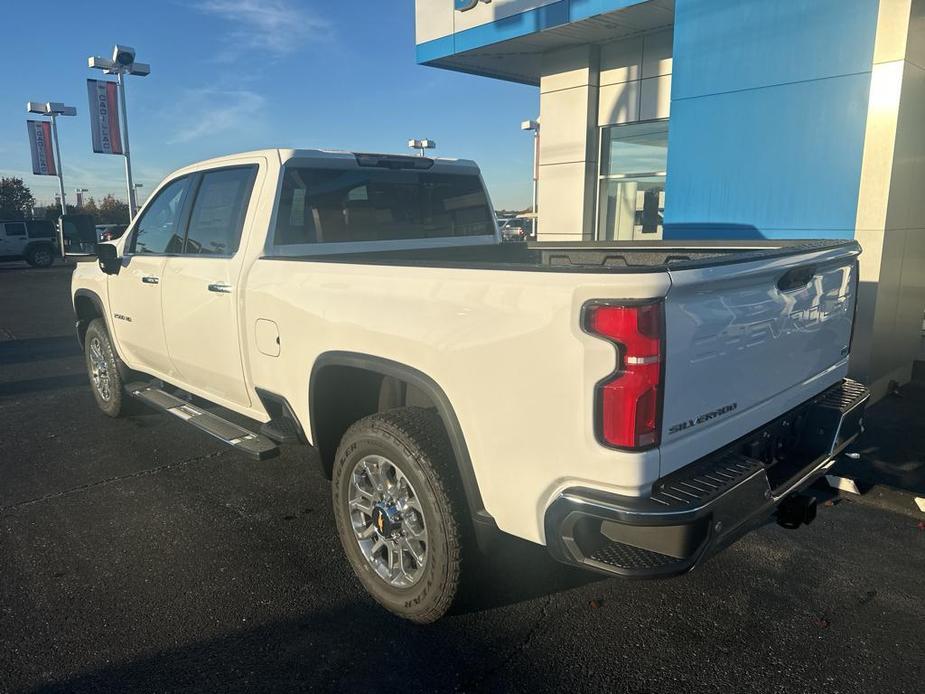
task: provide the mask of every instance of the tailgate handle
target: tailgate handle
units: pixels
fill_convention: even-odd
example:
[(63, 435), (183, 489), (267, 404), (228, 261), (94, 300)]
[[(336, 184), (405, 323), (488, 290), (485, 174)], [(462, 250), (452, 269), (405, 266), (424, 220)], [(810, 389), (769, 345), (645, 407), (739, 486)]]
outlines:
[(816, 269), (815, 265), (808, 265), (794, 268), (785, 273), (780, 279), (777, 284), (778, 289), (783, 292), (796, 290), (804, 287), (810, 283), (816, 274)]

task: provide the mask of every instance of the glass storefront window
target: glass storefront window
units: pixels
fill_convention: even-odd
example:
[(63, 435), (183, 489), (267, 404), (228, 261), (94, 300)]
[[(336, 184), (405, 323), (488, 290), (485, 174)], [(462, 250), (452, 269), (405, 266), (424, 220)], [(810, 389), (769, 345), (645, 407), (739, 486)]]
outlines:
[(598, 205), (599, 215), (597, 240), (630, 240), (636, 238), (661, 238), (665, 200), (664, 192), (667, 163), (668, 120), (662, 120), (605, 127), (601, 131), (601, 162)]

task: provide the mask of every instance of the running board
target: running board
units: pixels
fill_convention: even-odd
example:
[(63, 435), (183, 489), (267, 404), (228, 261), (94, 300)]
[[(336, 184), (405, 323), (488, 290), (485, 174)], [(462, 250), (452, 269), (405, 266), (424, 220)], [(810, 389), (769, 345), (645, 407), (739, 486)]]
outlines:
[(220, 440), (224, 443), (256, 460), (265, 460), (276, 456), (280, 453), (277, 444), (267, 437), (250, 431), (216, 415), (166, 392), (155, 385), (148, 383), (133, 383), (126, 386), (126, 391), (132, 396), (150, 406), (173, 415)]

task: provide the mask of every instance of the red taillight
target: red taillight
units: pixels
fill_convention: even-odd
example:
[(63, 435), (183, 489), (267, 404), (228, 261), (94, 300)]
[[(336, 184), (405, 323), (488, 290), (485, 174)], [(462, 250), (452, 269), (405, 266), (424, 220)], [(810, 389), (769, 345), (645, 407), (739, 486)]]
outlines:
[(589, 305), (586, 314), (586, 327), (589, 332), (613, 342), (618, 352), (618, 366), (613, 374), (597, 386), (595, 407), (596, 411), (598, 432), (604, 443), (618, 448), (641, 449), (659, 445), (659, 410), (661, 403), (661, 381), (663, 350), (663, 316), (661, 303), (639, 305)]

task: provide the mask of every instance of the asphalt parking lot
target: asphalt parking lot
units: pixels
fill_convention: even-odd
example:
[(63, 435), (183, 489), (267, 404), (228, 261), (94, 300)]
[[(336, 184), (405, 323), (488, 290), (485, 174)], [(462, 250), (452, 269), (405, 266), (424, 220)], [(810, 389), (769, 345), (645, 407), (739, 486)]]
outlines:
[[(172, 418), (154, 412), (116, 421), (96, 411), (73, 330), (66, 266), (43, 271), (10, 264), (0, 269), (0, 691), (382, 691), (922, 692), (925, 675), (925, 531), (914, 513), (849, 498), (822, 507), (816, 523), (795, 533), (772, 525), (754, 533), (688, 576), (661, 582), (623, 582), (574, 571), (549, 561), (543, 550), (515, 540), (500, 541), (495, 556), (481, 560), (457, 610), (438, 624), (420, 628), (391, 617), (366, 597), (342, 556), (334, 529), (328, 486), (305, 449), (290, 449), (274, 461), (252, 463)], [(922, 456), (921, 447), (901, 455)]]

